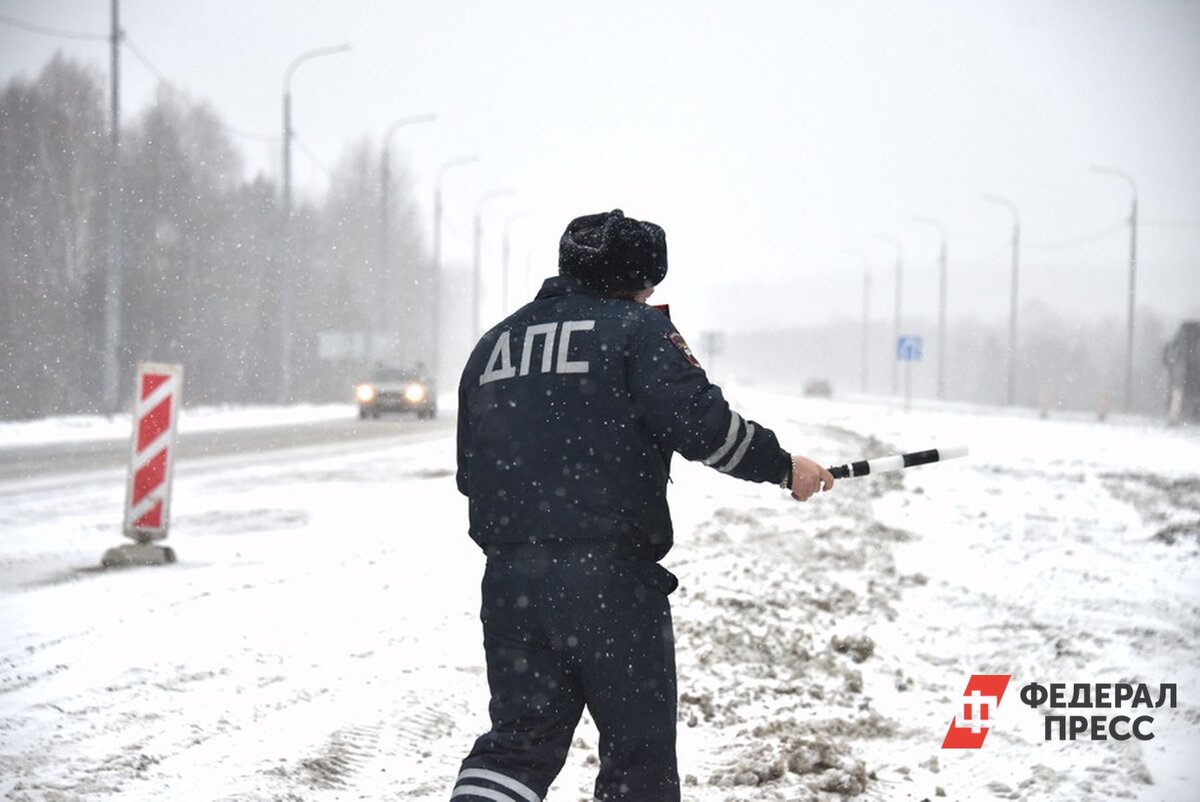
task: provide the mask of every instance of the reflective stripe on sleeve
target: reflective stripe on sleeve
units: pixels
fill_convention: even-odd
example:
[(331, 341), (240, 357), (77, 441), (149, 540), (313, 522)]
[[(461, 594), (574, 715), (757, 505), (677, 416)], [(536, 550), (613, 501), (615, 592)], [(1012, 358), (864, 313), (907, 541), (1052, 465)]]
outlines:
[(755, 426), (751, 422), (747, 427), (745, 435), (732, 457), (727, 464), (718, 469), (724, 473), (729, 473), (736, 468), (745, 455), (752, 441), (755, 430)]
[(733, 446), (742, 421), (739, 415), (735, 411), (730, 410), (731, 417), (730, 422), (730, 427), (724, 442), (716, 451), (702, 461), (704, 465), (710, 466), (722, 459), (730, 450)]

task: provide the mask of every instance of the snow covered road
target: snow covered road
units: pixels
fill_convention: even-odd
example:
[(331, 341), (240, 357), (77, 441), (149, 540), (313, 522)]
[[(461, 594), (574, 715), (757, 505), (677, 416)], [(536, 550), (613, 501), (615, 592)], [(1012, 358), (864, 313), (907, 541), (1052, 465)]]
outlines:
[[(302, 407), (272, 416), (268, 410), (258, 409), (253, 415), (242, 411), (231, 415), (202, 409), (197, 420), (193, 420), (194, 412), (186, 411), (176, 453), (177, 461), (188, 462), (198, 458), (255, 452), (364, 439), (408, 438), (432, 428), (443, 432), (454, 425), (452, 420), (419, 421), (410, 416), (392, 416), (370, 421), (357, 420), (350, 405), (328, 405), (320, 407)], [(111, 419), (58, 418), (50, 426), (32, 422), (0, 424), (0, 481), (26, 479), (55, 474), (68, 474), (128, 466), (129, 457), (129, 416), (115, 416)]]
[[(775, 488), (739, 483), (696, 465), (678, 462), (671, 490), (678, 544), (664, 563), (682, 579), (674, 601), (680, 672), (680, 760), (687, 800), (902, 799), (1090, 799), (1194, 800), (1200, 745), (1200, 437), (1143, 425), (1050, 420), (976, 409), (927, 408), (907, 415), (876, 405), (790, 399), (746, 392), (732, 394), (740, 409), (777, 430), (787, 445), (830, 463), (913, 448), (968, 443), (970, 460), (839, 483), (833, 492), (800, 506)], [(119, 469), (44, 484), (0, 482), (0, 792), (10, 800), (301, 800), (444, 799), (462, 755), (487, 722), (477, 610), (482, 557), (465, 535), (465, 504), (453, 488), (453, 437), (447, 432), (426, 443), (365, 442), (182, 462), (177, 471), (171, 540), (180, 562), (155, 569), (97, 570), (101, 552), (115, 543), (124, 479)], [(1155, 741), (1046, 741), (1040, 714), (1019, 703), (1019, 686), (1032, 682), (1177, 682), (1179, 707), (1155, 709)], [(973, 672), (1014, 675), (983, 750), (939, 749), (967, 679)], [(588, 799), (596, 762), (596, 734), (586, 720), (550, 799)]]

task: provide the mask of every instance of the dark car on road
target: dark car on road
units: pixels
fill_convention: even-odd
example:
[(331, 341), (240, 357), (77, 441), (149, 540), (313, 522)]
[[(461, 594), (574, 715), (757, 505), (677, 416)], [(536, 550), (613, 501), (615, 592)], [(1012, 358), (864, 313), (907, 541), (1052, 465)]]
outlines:
[(804, 386), (803, 391), (804, 397), (831, 398), (833, 393), (831, 385), (826, 379), (816, 379), (808, 381)]
[(414, 412), (418, 419), (427, 420), (436, 417), (437, 409), (435, 388), (431, 379), (421, 369), (379, 368), (373, 372), (368, 380), (357, 385), (355, 392), (358, 403), (360, 418), (377, 418), (384, 412)]

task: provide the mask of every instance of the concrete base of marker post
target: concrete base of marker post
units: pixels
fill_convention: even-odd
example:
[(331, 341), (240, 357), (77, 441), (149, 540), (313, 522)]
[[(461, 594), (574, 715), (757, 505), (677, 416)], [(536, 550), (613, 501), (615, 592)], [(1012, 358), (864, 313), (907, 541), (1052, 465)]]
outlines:
[(163, 565), (173, 563), (177, 560), (174, 550), (170, 547), (157, 545), (149, 543), (131, 543), (108, 549), (102, 557), (101, 565), (106, 568), (138, 566)]

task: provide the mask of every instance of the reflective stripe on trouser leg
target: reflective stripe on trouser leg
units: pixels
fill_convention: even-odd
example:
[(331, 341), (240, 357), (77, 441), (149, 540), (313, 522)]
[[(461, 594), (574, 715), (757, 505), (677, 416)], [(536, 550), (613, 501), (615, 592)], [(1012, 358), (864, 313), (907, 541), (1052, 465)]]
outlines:
[(478, 786), (464, 785), (456, 786), (451, 796), (452, 799), (458, 798), (471, 799), (483, 799), (492, 802), (518, 802), (514, 798), (505, 793)]
[[(468, 768), (463, 770), (458, 777), (452, 798), (471, 794), (502, 802), (523, 800), (525, 802), (541, 802), (540, 797), (526, 785), (501, 773), (487, 769)], [(480, 786), (476, 783), (464, 784), (464, 781), (482, 781), (502, 788), (502, 791)]]

